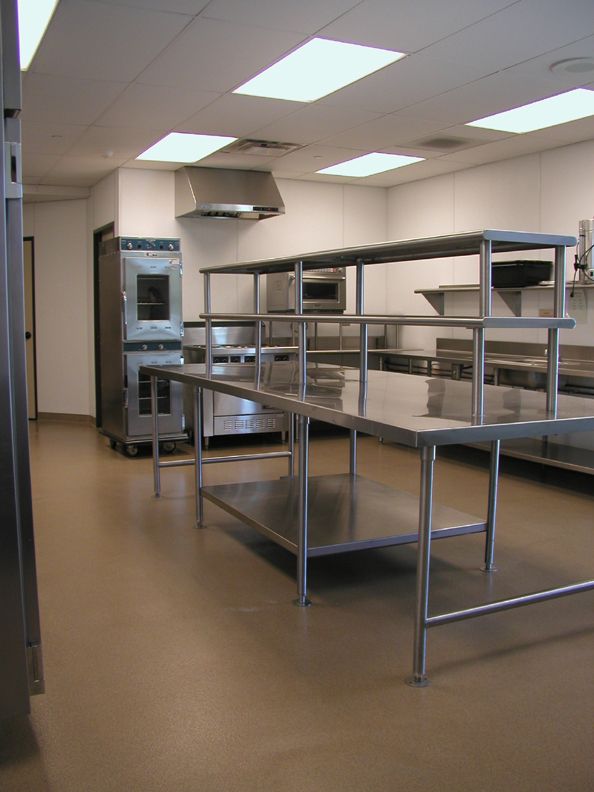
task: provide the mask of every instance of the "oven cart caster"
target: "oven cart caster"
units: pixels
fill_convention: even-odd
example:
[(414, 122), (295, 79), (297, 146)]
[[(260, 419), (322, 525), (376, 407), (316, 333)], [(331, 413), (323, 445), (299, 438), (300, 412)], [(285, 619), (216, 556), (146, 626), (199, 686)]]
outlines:
[(132, 458), (136, 457), (139, 453), (139, 449), (137, 445), (126, 445), (124, 446), (126, 455)]
[(176, 448), (176, 443), (172, 441), (165, 441), (160, 445), (161, 450), (165, 453), (170, 454), (174, 452)]

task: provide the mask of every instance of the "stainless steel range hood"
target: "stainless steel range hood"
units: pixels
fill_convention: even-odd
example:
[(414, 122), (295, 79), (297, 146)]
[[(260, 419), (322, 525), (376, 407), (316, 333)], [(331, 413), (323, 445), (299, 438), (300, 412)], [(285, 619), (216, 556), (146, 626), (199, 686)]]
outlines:
[(184, 167), (175, 172), (175, 217), (196, 217), (237, 218), (259, 220), (284, 214), (285, 210), (282, 199), (272, 175), (267, 172), (190, 167)]

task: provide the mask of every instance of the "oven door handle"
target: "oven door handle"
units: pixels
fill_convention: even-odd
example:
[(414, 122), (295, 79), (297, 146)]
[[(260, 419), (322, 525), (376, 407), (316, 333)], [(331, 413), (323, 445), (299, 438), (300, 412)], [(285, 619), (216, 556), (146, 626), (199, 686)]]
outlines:
[(122, 315), (124, 331), (124, 336), (127, 337), (127, 328), (128, 324), (127, 319), (127, 295), (125, 290), (122, 290), (121, 295)]
[[(322, 281), (339, 281), (346, 280), (346, 275), (334, 274), (334, 273), (326, 275), (303, 273), (303, 281), (319, 280)], [(289, 278), (293, 280), (295, 276), (291, 274)]]

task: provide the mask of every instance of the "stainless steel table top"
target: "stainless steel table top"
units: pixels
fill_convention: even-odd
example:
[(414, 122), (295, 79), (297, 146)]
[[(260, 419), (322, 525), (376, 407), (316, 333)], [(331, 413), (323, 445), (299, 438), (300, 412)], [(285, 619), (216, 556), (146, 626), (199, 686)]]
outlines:
[(307, 416), (321, 421), (378, 436), (413, 447), (453, 444), (594, 430), (594, 402), (590, 399), (560, 394), (556, 418), (546, 411), (546, 394), (517, 388), (485, 386), (485, 412), (481, 420), (473, 419), (471, 411), (471, 382), (369, 370), (367, 385), (359, 383), (359, 370), (318, 363), (307, 365), (307, 385), (300, 387), (298, 366), (294, 363), (262, 363), (259, 379), (253, 364), (214, 366), (209, 374), (203, 364), (188, 364), (177, 366), (144, 366), (139, 369), (145, 374), (198, 386), (261, 403), (280, 410)]

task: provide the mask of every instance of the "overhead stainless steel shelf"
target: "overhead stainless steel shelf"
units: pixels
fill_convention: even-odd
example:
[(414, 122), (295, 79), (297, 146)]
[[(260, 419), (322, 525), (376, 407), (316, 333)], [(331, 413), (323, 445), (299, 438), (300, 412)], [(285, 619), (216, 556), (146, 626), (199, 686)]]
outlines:
[[(555, 317), (503, 317), (499, 316), (479, 317), (466, 316), (462, 317), (394, 315), (371, 315), (341, 314), (340, 316), (324, 314), (274, 314), (272, 321), (290, 323), (354, 324), (365, 325), (387, 325), (457, 327), (472, 329), (527, 329), (534, 328), (549, 329), (553, 328), (572, 329), (576, 326), (576, 320), (570, 317), (563, 318)], [(248, 321), (271, 321), (271, 314), (202, 313), (200, 319), (217, 321), (221, 320), (235, 321), (241, 318)]]
[(366, 265), (478, 254), (482, 241), (490, 242), (493, 254), (498, 253), (553, 248), (561, 246), (575, 246), (577, 239), (571, 236), (489, 229), (478, 231), (427, 238), (393, 241), (369, 245), (294, 254), (289, 256), (256, 260), (226, 265), (201, 268), (202, 273), (215, 273), (257, 274), (292, 270), (296, 262), (302, 262), (304, 270), (323, 267), (344, 266), (354, 266), (360, 262)]

